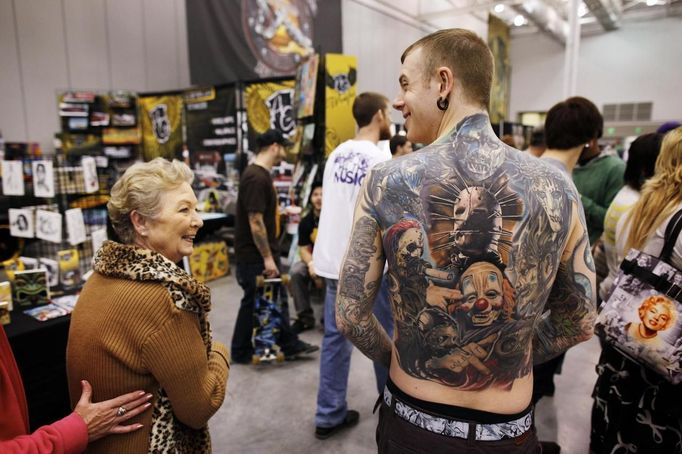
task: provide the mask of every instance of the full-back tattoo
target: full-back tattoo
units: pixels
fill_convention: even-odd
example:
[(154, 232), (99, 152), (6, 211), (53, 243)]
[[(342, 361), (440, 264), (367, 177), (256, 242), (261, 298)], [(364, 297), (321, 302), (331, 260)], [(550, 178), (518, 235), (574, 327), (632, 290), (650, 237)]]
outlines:
[(370, 175), (356, 210), (355, 228), (341, 278), (339, 300), (340, 314), (353, 324), (351, 338), (371, 357), (376, 335), (357, 313), (367, 313), (364, 302), (376, 293), (376, 283), (364, 278), (369, 268), (379, 269), (385, 258), (388, 262), (390, 293), (396, 324), (394, 344), (400, 367), (408, 375), (463, 390), (510, 389), (514, 381), (529, 374), (533, 363), (548, 360), (591, 334), (593, 317), (593, 266), (578, 194), (568, 177), (555, 168), (503, 144), (494, 133), (485, 114), (465, 118), (449, 136), (409, 156), (376, 166)]

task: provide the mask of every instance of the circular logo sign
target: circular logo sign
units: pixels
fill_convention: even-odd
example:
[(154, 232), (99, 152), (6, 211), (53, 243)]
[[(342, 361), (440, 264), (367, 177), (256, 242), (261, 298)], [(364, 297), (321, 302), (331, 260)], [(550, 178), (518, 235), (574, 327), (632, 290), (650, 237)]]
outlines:
[(312, 37), (313, 28), (311, 11), (306, 1), (300, 0), (242, 0), (242, 21), (244, 32), (248, 45), (258, 62), (278, 73), (285, 74), (293, 74), (301, 60), (313, 52)]

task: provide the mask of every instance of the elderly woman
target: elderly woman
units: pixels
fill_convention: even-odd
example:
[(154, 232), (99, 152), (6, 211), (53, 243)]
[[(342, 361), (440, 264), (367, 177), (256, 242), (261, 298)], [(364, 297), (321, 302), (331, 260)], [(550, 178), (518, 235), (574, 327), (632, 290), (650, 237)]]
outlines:
[[(97, 392), (97, 399), (108, 399), (130, 389), (142, 389), (153, 394), (153, 410), (130, 420), (143, 425), (142, 429), (126, 435), (98, 440), (89, 446), (89, 452), (105, 453), (178, 452), (211, 452), (207, 422), (223, 403), (229, 366), (225, 345), (212, 341), (207, 316), (210, 306), (210, 290), (187, 274), (175, 264), (192, 253), (195, 235), (203, 223), (196, 213), (197, 200), (190, 185), (194, 176), (187, 165), (158, 158), (150, 162), (132, 165), (112, 188), (108, 209), (111, 222), (122, 243), (106, 241), (94, 258), (94, 272), (84, 287), (72, 316), (67, 353), (67, 365), (72, 403), (77, 399), (81, 379), (88, 379)], [(124, 414), (129, 410), (122, 405), (117, 412)]]

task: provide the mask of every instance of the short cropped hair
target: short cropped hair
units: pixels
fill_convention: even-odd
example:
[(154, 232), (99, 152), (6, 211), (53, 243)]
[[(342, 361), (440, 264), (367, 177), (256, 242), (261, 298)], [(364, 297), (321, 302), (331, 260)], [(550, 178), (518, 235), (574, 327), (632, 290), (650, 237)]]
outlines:
[(624, 183), (634, 189), (640, 192), (643, 183), (654, 175), (656, 161), (659, 154), (664, 133), (650, 133), (640, 136), (632, 142), (628, 151), (628, 156), (624, 176)]
[(130, 218), (130, 214), (134, 209), (146, 218), (152, 219), (157, 216), (161, 209), (160, 202), (161, 196), (164, 192), (176, 188), (185, 182), (189, 184), (193, 182), (194, 174), (188, 166), (177, 160), (169, 161), (160, 157), (146, 163), (137, 163), (128, 168), (112, 187), (109, 201), (107, 205), (108, 213), (114, 230), (122, 242), (126, 244), (132, 244), (135, 239), (135, 230)]
[(489, 106), (494, 67), (493, 56), (486, 42), (473, 32), (468, 30), (455, 28), (451, 29), (440, 30), (424, 37), (409, 46), (401, 56), (401, 63), (404, 63), (405, 58), (413, 51), (420, 48), (423, 50), (423, 75), (426, 82), (433, 76), (436, 69), (441, 66), (447, 66), (461, 83), (465, 97), (470, 101), (478, 104), (486, 110)]
[(396, 134), (390, 139), (389, 144), (390, 151), (392, 155), (395, 155), (396, 151), (397, 151), (398, 147), (403, 146), (407, 143), (407, 137), (404, 135)]
[(603, 132), (603, 118), (597, 107), (590, 101), (583, 97), (572, 97), (554, 105), (547, 114), (545, 121), (545, 136), (546, 144), (549, 149), (566, 150), (588, 142), (601, 137)]
[(387, 108), (389, 101), (387, 97), (381, 94), (373, 92), (363, 92), (356, 97), (353, 104), (352, 109), (353, 116), (359, 128), (369, 125), (374, 115), (379, 111)]

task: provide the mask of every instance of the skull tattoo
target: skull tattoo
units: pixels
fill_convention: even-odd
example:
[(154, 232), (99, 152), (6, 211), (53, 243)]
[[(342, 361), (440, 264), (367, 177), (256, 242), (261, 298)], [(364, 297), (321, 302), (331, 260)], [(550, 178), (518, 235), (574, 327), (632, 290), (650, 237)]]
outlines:
[(472, 187), (462, 190), (453, 207), (453, 229), (454, 243), (461, 253), (468, 255), (480, 254), (481, 251), (487, 250), (490, 246), (500, 235), (502, 223), (500, 206), (494, 196), (482, 187)]
[(459, 142), (455, 145), (459, 149), (465, 149), (466, 151), (462, 153), (462, 163), (468, 174), (476, 181), (482, 181), (490, 177), (502, 164), (504, 160), (504, 153), (497, 143), (491, 140), (486, 140), (488, 137), (482, 137), (477, 140), (473, 137), (468, 137), (464, 136), (458, 138)]
[(551, 230), (556, 233), (561, 230), (562, 219), (566, 217), (562, 214), (566, 205), (563, 193), (555, 181), (547, 176), (544, 176), (537, 179), (532, 189), (533, 194), (539, 201), (547, 215)]

